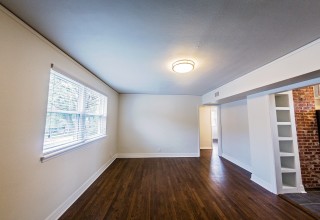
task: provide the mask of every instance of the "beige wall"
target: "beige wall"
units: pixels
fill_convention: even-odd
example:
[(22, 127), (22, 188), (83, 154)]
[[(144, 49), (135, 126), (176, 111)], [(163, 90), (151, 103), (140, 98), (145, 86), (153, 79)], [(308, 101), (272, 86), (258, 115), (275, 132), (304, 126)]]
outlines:
[[(49, 43), (13, 17), (7, 15), (5, 10), (0, 6), (0, 98), (1, 102), (0, 113), (0, 219), (7, 220), (15, 219), (32, 220), (42, 220), (46, 218), (107, 162), (116, 152), (117, 142), (118, 94)], [(67, 153), (44, 163), (39, 162), (42, 155), (42, 147), (45, 123), (47, 99), (49, 80), (49, 71), (51, 62), (76, 78), (101, 91), (109, 97), (108, 114), (108, 137), (89, 143), (79, 149)]]
[(119, 133), (121, 136), (119, 139), (119, 154), (134, 154), (137, 156), (143, 156), (165, 154), (165, 156), (175, 155), (177, 156), (181, 155), (192, 156), (198, 154), (199, 148), (199, 131), (198, 110), (201, 99), (199, 96), (157, 95), (139, 95), (121, 94), (119, 104)]
[(218, 140), (219, 138), (218, 128), (219, 126), (218, 110), (218, 106), (211, 106), (211, 119), (212, 135), (212, 139)]
[(199, 109), (199, 120), (200, 138), (200, 149), (212, 149), (212, 135), (211, 116), (211, 107), (209, 106), (201, 106)]

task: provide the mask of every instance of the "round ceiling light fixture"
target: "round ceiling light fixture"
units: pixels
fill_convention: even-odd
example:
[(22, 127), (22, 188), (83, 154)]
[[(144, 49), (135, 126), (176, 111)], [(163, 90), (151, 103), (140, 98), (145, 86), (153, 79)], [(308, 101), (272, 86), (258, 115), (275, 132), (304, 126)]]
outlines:
[(181, 73), (186, 73), (192, 71), (194, 68), (195, 63), (191, 60), (183, 59), (184, 60), (179, 60), (173, 63), (172, 65), (172, 69), (174, 72)]

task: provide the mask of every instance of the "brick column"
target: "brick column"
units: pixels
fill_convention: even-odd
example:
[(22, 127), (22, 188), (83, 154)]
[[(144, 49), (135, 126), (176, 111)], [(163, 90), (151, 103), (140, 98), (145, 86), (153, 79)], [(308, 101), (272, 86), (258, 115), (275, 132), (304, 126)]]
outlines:
[(316, 117), (313, 86), (309, 86), (301, 89), (293, 90), (293, 94), (295, 114), (296, 126), (301, 169), (302, 178), (303, 184), (305, 188), (320, 188), (320, 151)]

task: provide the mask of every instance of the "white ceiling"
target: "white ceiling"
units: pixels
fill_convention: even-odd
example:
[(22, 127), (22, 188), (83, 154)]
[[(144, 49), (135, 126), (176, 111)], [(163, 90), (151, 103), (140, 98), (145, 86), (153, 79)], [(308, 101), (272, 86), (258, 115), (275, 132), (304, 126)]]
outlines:
[[(0, 0), (0, 3), (112, 87), (120, 93), (171, 94), (184, 94), (201, 95), (303, 46), (320, 37), (320, 0), (314, 0), (136, 0), (67, 0), (63, 1), (41, 0)], [(196, 67), (193, 72), (182, 75), (172, 72), (171, 67), (172, 62), (182, 58), (194, 59)]]

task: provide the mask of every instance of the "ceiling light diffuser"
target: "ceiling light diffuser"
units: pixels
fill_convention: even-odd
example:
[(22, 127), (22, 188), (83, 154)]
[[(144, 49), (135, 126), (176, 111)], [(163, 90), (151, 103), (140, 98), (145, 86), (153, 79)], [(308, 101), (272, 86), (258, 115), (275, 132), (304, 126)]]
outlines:
[(195, 63), (191, 60), (186, 60), (186, 59), (184, 60), (179, 60), (173, 63), (172, 65), (172, 69), (174, 72), (181, 73), (186, 73), (192, 71), (194, 68)]

